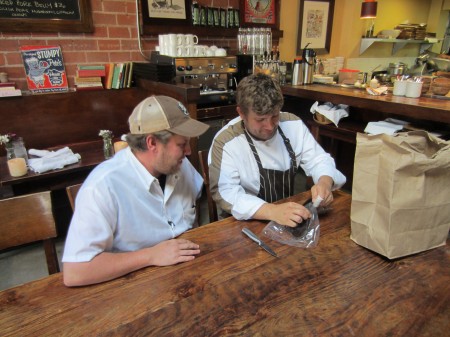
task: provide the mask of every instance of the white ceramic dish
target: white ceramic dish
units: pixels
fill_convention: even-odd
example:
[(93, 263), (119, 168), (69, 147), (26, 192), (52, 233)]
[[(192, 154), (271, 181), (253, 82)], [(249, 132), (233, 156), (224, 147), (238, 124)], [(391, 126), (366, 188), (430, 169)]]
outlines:
[(381, 38), (394, 39), (395, 39), (400, 35), (401, 31), (402, 30), (383, 30), (381, 31), (380, 31), (377, 37)]

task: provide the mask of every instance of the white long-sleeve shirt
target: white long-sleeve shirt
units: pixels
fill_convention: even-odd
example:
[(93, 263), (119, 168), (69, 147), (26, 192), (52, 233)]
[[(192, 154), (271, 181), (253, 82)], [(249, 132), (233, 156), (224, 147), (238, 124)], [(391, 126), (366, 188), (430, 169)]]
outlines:
[(174, 238), (192, 227), (196, 218), (196, 200), (200, 195), (204, 180), (185, 157), (180, 169), (177, 173), (167, 176), (164, 192), (161, 188), (158, 180), (150, 174), (134, 155), (129, 148), (119, 152), (112, 158), (98, 165), (91, 173), (83, 184), (77, 195), (75, 211), (69, 228), (64, 251), (63, 262), (87, 262), (103, 251), (112, 252), (133, 251), (152, 246), (162, 241)]
[[(215, 200), (219, 207), (232, 215), (239, 220), (251, 219), (253, 215), (265, 202), (257, 196), (260, 188), (260, 176), (258, 166), (250, 147), (245, 137), (241, 122), (241, 117), (237, 117), (231, 121), (218, 132), (214, 139), (209, 155), (209, 168), (211, 188)], [(307, 176), (311, 176), (316, 184), (322, 175), (331, 176), (334, 182), (333, 190), (341, 187), (346, 181), (345, 176), (336, 169), (334, 159), (319, 145), (303, 122), (296, 115), (281, 112), (280, 117), (280, 126), (285, 135), (289, 139), (296, 157), (296, 164), (302, 168)], [(284, 171), (290, 168), (290, 158), (279, 132), (271, 140), (263, 141), (252, 138), (262, 162), (263, 168)]]

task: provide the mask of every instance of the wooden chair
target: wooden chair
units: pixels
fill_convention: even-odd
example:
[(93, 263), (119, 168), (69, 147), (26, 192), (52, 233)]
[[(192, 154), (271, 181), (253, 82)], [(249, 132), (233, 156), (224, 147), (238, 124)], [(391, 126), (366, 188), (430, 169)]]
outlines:
[(0, 251), (6, 249), (15, 248), (27, 244), (42, 241), (45, 252), (49, 274), (53, 274), (60, 271), (54, 240), (57, 236), (57, 232), (52, 210), (50, 191), (37, 193), (0, 200)]
[(198, 153), (200, 164), (201, 172), (204, 180), (204, 184), (206, 189), (207, 201), (208, 205), (209, 217), (210, 223), (218, 220), (217, 206), (212, 196), (210, 188), (209, 172), (208, 163), (208, 150), (201, 150), (203, 151), (198, 151)]
[(73, 212), (75, 209), (75, 204), (76, 196), (82, 184), (81, 183), (79, 184), (73, 185), (66, 187), (66, 189), (67, 195)]

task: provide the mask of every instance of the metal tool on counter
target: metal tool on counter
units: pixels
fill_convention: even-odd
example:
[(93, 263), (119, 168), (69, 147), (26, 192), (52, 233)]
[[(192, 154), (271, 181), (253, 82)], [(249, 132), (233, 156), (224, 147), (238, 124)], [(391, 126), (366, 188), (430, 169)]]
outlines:
[(278, 257), (276, 253), (256, 235), (249, 229), (245, 227), (242, 230), (242, 232), (248, 236), (248, 237), (254, 241), (267, 252), (273, 256), (276, 257)]

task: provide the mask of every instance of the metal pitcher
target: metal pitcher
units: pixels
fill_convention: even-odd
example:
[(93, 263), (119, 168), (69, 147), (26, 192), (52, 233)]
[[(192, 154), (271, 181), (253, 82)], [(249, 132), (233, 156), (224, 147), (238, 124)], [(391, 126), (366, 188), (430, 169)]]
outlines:
[(316, 57), (316, 53), (313, 49), (309, 48), (307, 48), (309, 44), (310, 43), (308, 43), (303, 50), (302, 56), (303, 78), (303, 84), (312, 84), (313, 82), (313, 76), (315, 72)]

